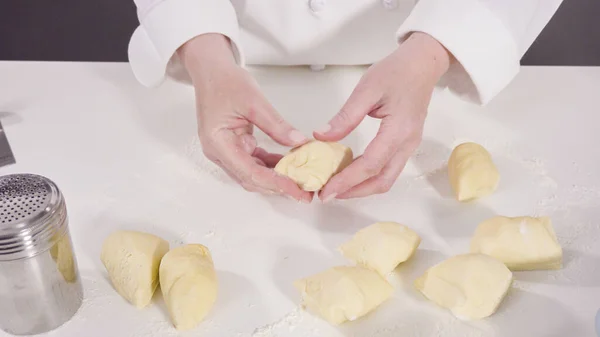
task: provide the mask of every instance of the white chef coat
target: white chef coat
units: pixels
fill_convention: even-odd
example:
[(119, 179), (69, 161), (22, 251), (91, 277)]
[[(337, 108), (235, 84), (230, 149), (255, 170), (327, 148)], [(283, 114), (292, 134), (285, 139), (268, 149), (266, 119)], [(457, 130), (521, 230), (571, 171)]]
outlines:
[(191, 38), (206, 33), (221, 33), (231, 40), (236, 60), (239, 64), (272, 65), (312, 65), (312, 69), (322, 69), (324, 65), (351, 65), (372, 64), (388, 55), (413, 31), (424, 32), (434, 37), (452, 53), (453, 59), (449, 70), (439, 83), (465, 99), (484, 105), (500, 92), (518, 73), (520, 59), (556, 11), (562, 0), (149, 0), (136, 0), (140, 25), (134, 32), (129, 45), (129, 60), (136, 78), (145, 86), (156, 86), (167, 76), (177, 80), (190, 82), (178, 59), (176, 50)]

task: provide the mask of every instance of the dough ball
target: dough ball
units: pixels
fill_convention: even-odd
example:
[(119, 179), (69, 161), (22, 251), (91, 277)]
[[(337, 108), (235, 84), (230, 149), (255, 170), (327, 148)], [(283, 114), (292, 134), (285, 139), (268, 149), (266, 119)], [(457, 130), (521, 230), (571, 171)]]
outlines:
[(376, 271), (384, 276), (391, 272), (401, 263), (408, 260), (413, 254), (419, 245), (421, 240), (418, 234), (406, 226), (392, 222), (379, 222), (358, 231), (351, 240), (343, 244), (340, 249), (343, 255), (357, 264)]
[(296, 281), (294, 285), (302, 294), (302, 305), (332, 324), (337, 325), (349, 320), (352, 321), (369, 313), (392, 295), (393, 289), (391, 285), (375, 271), (361, 267), (338, 266), (327, 270), (307, 278)]
[(459, 201), (467, 201), (488, 195), (495, 191), (498, 185), (500, 177), (497, 169), (492, 160), (491, 156), (485, 148), (478, 144), (474, 143), (463, 143), (455, 148), (450, 157), (448, 165), (448, 171), (450, 183), (455, 193), (456, 197)]
[(425, 274), (415, 281), (416, 288), (423, 293), (425, 297), (442, 307), (449, 309), (457, 318), (468, 320), (486, 318), (494, 313), (509, 289), (512, 282), (512, 273), (503, 263), (489, 256), (481, 254), (465, 254), (450, 258), (428, 269)]
[(471, 242), (471, 252), (489, 255), (505, 263), (508, 268), (515, 271), (522, 270), (560, 269), (562, 265), (562, 249), (557, 240), (551, 221), (548, 217), (535, 218), (531, 217), (509, 217), (497, 216), (481, 223), (476, 230)]
[(161, 259), (167, 252), (169, 248), (168, 242), (154, 235), (146, 233), (133, 231), (117, 231), (109, 236), (105, 241), (102, 248), (101, 259), (108, 273), (110, 279), (117, 292), (137, 308), (143, 308), (150, 303), (158, 283), (158, 271)]
[(218, 287), (216, 274), (210, 252), (205, 246), (198, 244), (190, 244), (173, 249), (164, 256), (160, 265), (160, 280), (161, 290), (173, 323), (177, 330), (188, 330), (193, 328), (204, 319), (216, 301)]
[(317, 141), (315, 140), (292, 150), (291, 152), (281, 159), (275, 167), (275, 171), (280, 174), (289, 177), (301, 187), (304, 191), (317, 191), (321, 189), (333, 175), (337, 174), (351, 163), (353, 159), (352, 149), (338, 143)]

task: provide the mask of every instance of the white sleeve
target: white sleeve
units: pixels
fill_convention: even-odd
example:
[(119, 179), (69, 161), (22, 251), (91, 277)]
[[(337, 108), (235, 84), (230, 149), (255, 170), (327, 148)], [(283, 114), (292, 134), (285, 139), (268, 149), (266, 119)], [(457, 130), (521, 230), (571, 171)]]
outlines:
[(189, 77), (181, 65), (175, 51), (186, 42), (196, 36), (208, 33), (221, 33), (230, 39), (236, 62), (241, 65), (243, 64), (243, 56), (239, 47), (239, 27), (234, 7), (229, 0), (134, 0), (137, 6), (140, 25), (134, 32), (129, 43), (128, 53), (129, 61), (135, 76), (139, 82), (146, 86), (155, 86), (161, 83), (166, 75), (180, 81), (189, 82)]
[(518, 72), (521, 58), (557, 10), (563, 0), (420, 0), (398, 31), (397, 36), (400, 42), (404, 41), (411, 32), (417, 31), (427, 33), (439, 41), (454, 57), (449, 70), (439, 83), (443, 86), (447, 86), (451, 91), (467, 100), (482, 104), (486, 104), (511, 82)]

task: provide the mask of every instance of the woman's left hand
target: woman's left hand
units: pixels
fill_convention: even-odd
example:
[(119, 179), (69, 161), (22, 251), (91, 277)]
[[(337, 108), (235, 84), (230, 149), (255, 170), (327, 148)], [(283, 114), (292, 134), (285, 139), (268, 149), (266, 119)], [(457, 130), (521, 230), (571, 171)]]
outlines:
[(366, 116), (381, 119), (379, 131), (362, 155), (340, 173), (332, 177), (320, 193), (320, 199), (326, 202), (334, 198), (342, 199), (362, 197), (386, 192), (390, 189), (405, 166), (408, 159), (419, 145), (430, 99), (436, 83), (449, 67), (450, 59), (449, 52), (435, 39), (424, 33), (414, 33), (387, 57), (369, 68), (341, 110), (324, 129), (314, 133), (315, 138), (324, 141), (339, 141), (355, 129)]

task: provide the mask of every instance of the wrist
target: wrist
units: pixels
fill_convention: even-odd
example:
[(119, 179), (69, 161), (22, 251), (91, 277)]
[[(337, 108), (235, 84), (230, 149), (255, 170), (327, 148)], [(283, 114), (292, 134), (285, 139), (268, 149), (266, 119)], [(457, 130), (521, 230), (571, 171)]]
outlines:
[(228, 66), (235, 66), (236, 64), (230, 40), (224, 35), (216, 33), (210, 33), (197, 36), (188, 41), (179, 48), (177, 52), (184, 66), (193, 80), (197, 76), (217, 67)]
[(410, 50), (410, 53), (416, 57), (412, 58), (419, 64), (420, 68), (430, 70), (428, 73), (437, 81), (448, 71), (451, 60), (451, 54), (443, 45), (430, 35), (422, 32), (413, 32), (401, 46)]

